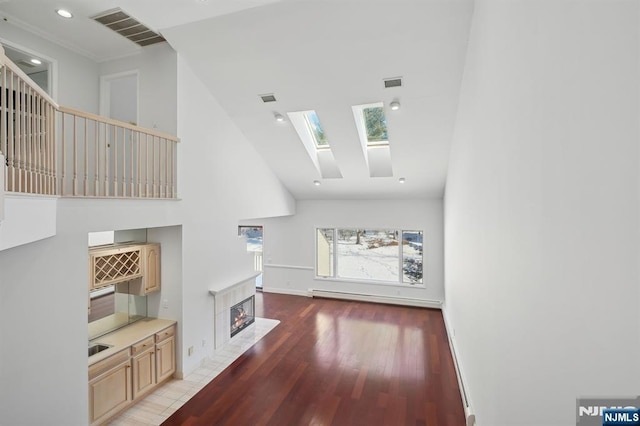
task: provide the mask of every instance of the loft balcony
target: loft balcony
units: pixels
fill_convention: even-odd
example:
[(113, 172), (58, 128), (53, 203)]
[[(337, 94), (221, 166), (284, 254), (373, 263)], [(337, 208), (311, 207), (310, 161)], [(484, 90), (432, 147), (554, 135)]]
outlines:
[(57, 105), (48, 95), (10, 60), (1, 51), (0, 59), (0, 152), (4, 157), (4, 185), (6, 192), (78, 197), (156, 198), (177, 199), (176, 161), (178, 137), (93, 114)]
[[(55, 202), (60, 197), (139, 199), (177, 199), (177, 137), (142, 127), (59, 105), (8, 58), (0, 46), (0, 250), (12, 247), (55, 235)], [(39, 220), (32, 221), (36, 214)]]

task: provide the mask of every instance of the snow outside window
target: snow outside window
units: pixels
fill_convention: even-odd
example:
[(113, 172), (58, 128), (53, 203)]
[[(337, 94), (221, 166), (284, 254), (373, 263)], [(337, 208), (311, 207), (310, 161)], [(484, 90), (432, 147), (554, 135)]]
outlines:
[(320, 228), (316, 229), (316, 276), (322, 277), (398, 283), (423, 284), (422, 272), (423, 258), (422, 244), (423, 238), (423, 231), (400, 231), (391, 229)]

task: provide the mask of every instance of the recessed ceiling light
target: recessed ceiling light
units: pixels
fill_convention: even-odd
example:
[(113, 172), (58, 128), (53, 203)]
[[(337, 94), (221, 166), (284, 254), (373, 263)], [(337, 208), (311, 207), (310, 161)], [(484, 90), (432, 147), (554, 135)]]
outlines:
[(278, 113), (276, 113), (275, 115), (274, 113), (275, 120), (278, 122), (284, 122), (285, 119), (284, 116)]
[(33, 58), (29, 61), (32, 63), (36, 65), (41, 65), (42, 63), (39, 59)]
[(313, 180), (315, 181), (313, 182), (315, 186), (320, 186), (321, 182), (317, 180)]
[(60, 16), (68, 19), (73, 17), (73, 14), (70, 12), (64, 9), (56, 9), (56, 13)]
[(391, 102), (390, 105), (391, 110), (393, 110), (395, 111), (400, 109), (400, 103), (396, 100), (395, 100)]
[(399, 178), (399, 183), (404, 184), (406, 180), (404, 179), (406, 178)]

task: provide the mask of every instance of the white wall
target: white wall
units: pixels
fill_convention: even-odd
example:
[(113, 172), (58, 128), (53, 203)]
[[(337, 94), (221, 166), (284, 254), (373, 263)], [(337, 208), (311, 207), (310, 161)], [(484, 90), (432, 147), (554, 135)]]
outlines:
[(176, 80), (177, 76), (176, 59), (176, 52), (166, 43), (161, 43), (145, 47), (139, 54), (111, 61), (101, 63), (99, 67), (100, 77), (130, 71), (138, 71), (138, 108), (139, 112), (138, 125), (171, 134), (176, 134), (177, 101)]
[(638, 236), (639, 230), (638, 123), (638, 3), (634, 1), (476, 1), (447, 183), (445, 207), (446, 312), (479, 426), (554, 425), (575, 424), (575, 399), (581, 396), (634, 396), (640, 394), (638, 323)]
[(11, 42), (21, 47), (38, 53), (56, 61), (57, 69), (53, 76), (55, 91), (53, 98), (60, 105), (78, 109), (97, 114), (99, 93), (98, 82), (98, 64), (90, 59), (51, 42), (11, 24), (3, 22), (0, 26), (0, 40)]
[[(20, 245), (51, 237), (56, 234), (56, 197), (40, 196), (36, 197), (19, 194), (7, 193), (4, 197), (0, 194), (0, 209), (4, 209), (0, 217), (2, 224), (0, 228), (0, 251)], [(0, 162), (0, 169), (4, 169), (4, 164)]]
[[(297, 201), (296, 216), (249, 221), (247, 223), (258, 223), (264, 226), (264, 272), (263, 285), (264, 291), (272, 291), (306, 295), (309, 288), (361, 293), (385, 296), (395, 296), (442, 301), (444, 297), (443, 282), (443, 216), (441, 200), (369, 200), (351, 201), (343, 200), (315, 201)], [(348, 227), (417, 230), (424, 230), (424, 272), (425, 288), (420, 288), (408, 285), (397, 286), (352, 282), (348, 280), (332, 281), (315, 278), (315, 227)]]
[[(182, 365), (186, 374), (198, 365), (203, 357), (213, 351), (213, 297), (208, 294), (208, 288), (220, 283), (235, 283), (253, 272), (252, 254), (246, 252), (245, 240), (237, 237), (237, 225), (240, 218), (284, 215), (293, 213), (295, 206), (291, 196), (215, 100), (194, 74), (187, 63), (179, 55), (178, 60), (178, 133), (182, 140), (178, 154), (188, 166), (179, 169), (178, 183), (184, 215), (183, 238), (183, 303), (185, 307), (182, 324), (182, 350), (186, 355), (188, 346), (194, 346), (194, 355), (185, 359)], [(208, 343), (202, 348), (202, 340)]]

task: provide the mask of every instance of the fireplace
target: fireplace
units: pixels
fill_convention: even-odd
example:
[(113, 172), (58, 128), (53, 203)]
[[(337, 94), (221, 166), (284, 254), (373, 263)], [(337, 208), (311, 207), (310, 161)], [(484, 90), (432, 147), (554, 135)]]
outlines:
[(235, 305), (230, 308), (230, 337), (234, 336), (255, 321), (255, 300), (254, 296), (252, 296)]

